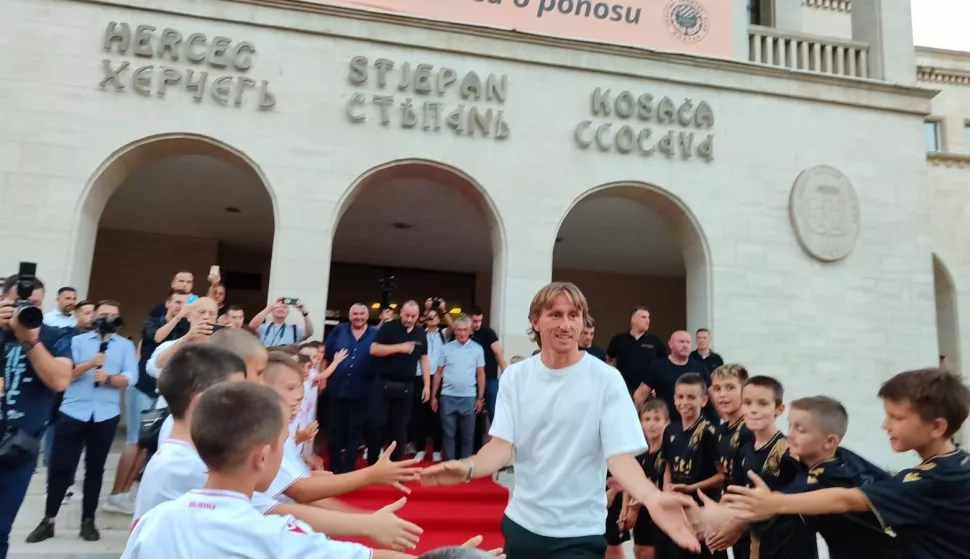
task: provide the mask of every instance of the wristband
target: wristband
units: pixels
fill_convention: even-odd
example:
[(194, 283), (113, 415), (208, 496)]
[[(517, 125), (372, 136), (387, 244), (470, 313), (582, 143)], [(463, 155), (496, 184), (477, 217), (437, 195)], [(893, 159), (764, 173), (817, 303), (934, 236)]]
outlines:
[(309, 314), (309, 312), (304, 312), (301, 314), (305, 317), (307, 317)]

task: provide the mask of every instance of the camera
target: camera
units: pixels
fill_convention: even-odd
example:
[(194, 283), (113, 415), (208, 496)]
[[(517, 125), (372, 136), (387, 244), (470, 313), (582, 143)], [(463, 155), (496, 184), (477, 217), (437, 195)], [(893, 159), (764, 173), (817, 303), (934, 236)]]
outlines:
[(102, 337), (117, 333), (123, 326), (123, 320), (117, 316), (102, 316), (93, 320), (91, 324), (93, 329)]
[(435, 310), (439, 310), (440, 307), (442, 302), (442, 299), (438, 297), (432, 297), (431, 300), (431, 308)]
[(17, 322), (26, 329), (31, 330), (39, 327), (43, 321), (43, 313), (29, 299), (33, 293), (36, 287), (36, 263), (21, 262), (19, 266), (18, 279), (16, 290), (16, 300), (14, 304), (16, 309)]

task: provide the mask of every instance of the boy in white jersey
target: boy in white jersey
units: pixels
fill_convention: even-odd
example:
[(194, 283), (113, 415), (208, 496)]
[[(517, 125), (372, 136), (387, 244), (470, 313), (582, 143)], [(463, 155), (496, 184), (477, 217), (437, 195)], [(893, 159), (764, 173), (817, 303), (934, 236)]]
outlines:
[[(208, 472), (193, 443), (189, 429), (197, 397), (208, 387), (224, 382), (243, 380), (244, 360), (231, 351), (208, 344), (189, 344), (184, 346), (172, 357), (159, 381), (159, 391), (168, 401), (175, 421), (170, 437), (164, 441), (146, 469), (136, 502), (135, 523), (156, 506), (175, 499), (192, 490), (201, 489), (206, 483)], [(411, 549), (416, 545), (421, 528), (398, 517), (393, 513), (405, 503), (404, 499), (372, 514), (352, 514), (336, 512), (303, 505), (292, 504), (282, 505), (261, 492), (253, 496), (253, 504), (263, 513), (277, 515), (291, 514), (310, 525), (316, 530), (343, 537), (366, 537), (381, 545), (397, 549)], [(253, 335), (240, 331), (245, 338), (239, 342), (259, 341)]]
[[(222, 384), (209, 389), (199, 397), (191, 423), (191, 437), (209, 472), (205, 487), (158, 506), (135, 523), (122, 559), (193, 559), (201, 557), (234, 557), (238, 559), (259, 559), (272, 557), (314, 559), (403, 559), (413, 557), (396, 551), (373, 550), (358, 544), (332, 541), (292, 516), (262, 516), (249, 501), (257, 490), (266, 490), (282, 461), (282, 444), (288, 436), (287, 421), (289, 414), (276, 394), (264, 387), (239, 382)], [(482, 539), (474, 538), (465, 546), (473, 546)], [(501, 557), (501, 550), (494, 550), (490, 555)]]
[[(200, 338), (198, 343), (205, 343), (231, 351), (243, 359), (245, 363), (245, 380), (249, 382), (260, 383), (262, 374), (267, 364), (268, 354), (266, 349), (255, 335), (248, 331), (240, 329), (228, 328), (217, 331), (209, 336)], [(174, 419), (171, 415), (164, 421), (159, 434), (159, 444), (169, 438), (174, 424)], [(158, 349), (146, 369), (153, 376), (160, 378), (162, 373), (156, 367), (154, 358), (158, 357)], [(184, 344), (184, 337), (177, 340), (163, 343), (159, 348), (164, 353), (168, 347), (180, 342)], [(167, 407), (164, 395), (159, 400), (159, 407)], [(201, 298), (196, 304), (207, 305), (206, 298)]]
[(589, 316), (587, 301), (579, 289), (571, 283), (554, 282), (539, 290), (528, 311), (532, 337), (541, 349), (539, 355), (511, 366), (503, 373), (490, 440), (474, 457), (442, 463), (423, 470), (422, 482), (432, 485), (456, 484), (492, 474), (513, 461), (517, 482), (501, 526), (509, 559), (603, 559), (605, 552), (606, 495), (603, 489), (608, 469), (626, 493), (644, 505), (654, 522), (680, 546), (698, 552), (701, 548), (684, 509), (697, 510), (690, 496), (661, 491), (647, 479), (634, 456), (648, 449), (635, 409), (619, 372), (578, 348), (580, 334)]
[[(415, 460), (392, 462), (389, 458), (391, 452), (385, 452), (373, 466), (345, 474), (331, 475), (313, 475), (301, 456), (292, 437), (285, 442), (283, 463), (268, 492), (271, 497), (282, 503), (292, 502), (309, 504), (344, 494), (369, 485), (391, 485), (405, 493), (410, 493), (404, 482), (416, 480), (420, 471)], [(270, 354), (268, 364), (264, 373), (264, 384), (277, 392), (290, 410), (292, 419), (298, 411), (303, 397), (303, 387), (302, 372), (291, 355), (275, 351)]]

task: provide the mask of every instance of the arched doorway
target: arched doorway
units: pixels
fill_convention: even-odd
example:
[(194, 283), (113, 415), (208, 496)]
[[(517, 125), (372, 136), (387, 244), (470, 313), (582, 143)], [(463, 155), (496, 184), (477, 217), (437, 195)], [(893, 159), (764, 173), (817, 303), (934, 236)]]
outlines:
[[(950, 272), (938, 255), (933, 254), (933, 271), (936, 315), (939, 355), (946, 358), (946, 367), (950, 370), (959, 374), (962, 370), (962, 363), (960, 349), (959, 319), (956, 287)], [(967, 437), (968, 429), (964, 427), (956, 436), (956, 440), (961, 442), (964, 447), (970, 442)]]
[(578, 198), (561, 222), (554, 249), (553, 280), (576, 282), (588, 298), (597, 327), (596, 342), (605, 345), (612, 335), (629, 329), (630, 310), (635, 306), (644, 305), (651, 310), (651, 331), (665, 341), (672, 331), (679, 329), (711, 328), (710, 261), (707, 243), (696, 220), (683, 202), (666, 191), (648, 184), (623, 182), (597, 186)]
[(164, 298), (172, 275), (183, 268), (194, 273), (196, 294), (204, 294), (210, 266), (219, 264), (229, 303), (244, 307), (248, 317), (262, 309), (266, 302), (276, 220), (274, 198), (260, 169), (241, 152), (211, 138), (184, 133), (143, 138), (114, 152), (93, 174), (82, 197), (69, 276), (79, 292), (92, 299), (111, 298), (122, 302), (129, 336), (134, 333), (152, 307)]
[[(372, 309), (371, 317), (376, 320), (383, 302), (396, 306), (411, 298), (422, 302), (431, 297), (443, 298), (454, 316), (476, 306), (484, 310), (486, 321), (496, 321), (501, 300), (504, 233), (494, 205), (480, 184), (460, 170), (428, 160), (402, 160), (385, 164), (366, 171), (349, 188), (338, 208), (333, 242), (327, 311), (330, 325), (344, 317), (351, 304), (362, 301)], [(389, 283), (384, 279), (394, 276), (391, 293), (384, 292)]]

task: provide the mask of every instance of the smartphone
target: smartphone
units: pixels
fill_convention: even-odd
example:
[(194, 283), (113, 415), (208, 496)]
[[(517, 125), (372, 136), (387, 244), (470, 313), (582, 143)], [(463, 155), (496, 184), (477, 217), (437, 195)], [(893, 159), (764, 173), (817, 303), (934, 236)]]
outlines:
[(227, 328), (229, 328), (229, 326), (221, 324), (213, 324), (212, 327), (212, 332), (214, 333), (220, 330)]
[(297, 298), (293, 298), (285, 297), (280, 300), (282, 304), (291, 306), (297, 304), (298, 300)]
[(219, 277), (220, 275), (220, 266), (218, 265), (213, 265), (209, 267), (211, 268), (210, 269), (208, 278)]
[(190, 294), (187, 298), (186, 300), (186, 304), (191, 304), (195, 302), (198, 298), (198, 296), (194, 294)]

